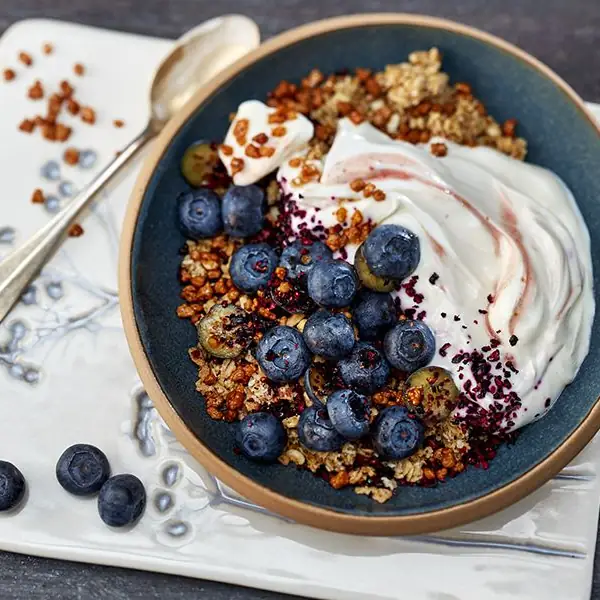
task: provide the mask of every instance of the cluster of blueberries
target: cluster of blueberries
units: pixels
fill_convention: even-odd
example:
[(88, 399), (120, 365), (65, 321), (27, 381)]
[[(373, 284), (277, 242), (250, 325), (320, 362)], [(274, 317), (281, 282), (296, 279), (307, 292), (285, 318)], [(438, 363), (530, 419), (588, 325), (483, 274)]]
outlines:
[[(267, 243), (248, 243), (233, 253), (230, 265), (230, 275), (236, 287), (245, 293), (254, 293), (268, 285), (277, 266), (285, 267), (287, 281), (302, 289), (319, 308), (308, 319), (302, 333), (292, 327), (277, 325), (267, 331), (256, 346), (256, 358), (266, 376), (275, 383), (295, 382), (308, 373), (314, 355), (335, 363), (344, 388), (334, 391), (324, 404), (312, 393), (313, 405), (302, 412), (298, 426), (299, 439), (306, 448), (317, 451), (336, 451), (347, 440), (356, 440), (370, 433), (374, 446), (383, 458), (403, 458), (413, 453), (423, 440), (423, 425), (402, 406), (382, 409), (374, 423), (370, 425), (370, 395), (385, 386), (390, 376), (390, 365), (409, 374), (428, 364), (434, 356), (435, 336), (422, 320), (399, 320), (393, 299), (389, 292), (416, 269), (420, 259), (420, 244), (417, 236), (403, 226), (387, 224), (375, 228), (357, 251), (354, 266), (341, 259), (334, 259), (330, 250), (322, 242), (298, 240), (285, 247), (281, 254)], [(184, 194), (180, 201), (180, 219), (183, 233), (195, 239), (209, 237), (223, 230), (236, 238), (255, 235), (262, 228), (264, 195), (258, 186), (231, 186), (221, 200), (209, 190), (198, 190)], [(270, 413), (260, 412), (248, 415), (239, 424), (236, 441), (243, 453), (253, 460), (269, 462), (276, 460), (287, 442), (282, 423)], [(338, 309), (351, 307), (352, 321)], [(384, 344), (373, 345), (373, 341), (382, 339)], [(310, 386), (309, 377), (305, 377), (305, 388)], [(359, 341), (355, 339), (354, 325), (358, 332)]]
[[(56, 477), (60, 485), (69, 493), (82, 497), (98, 495), (98, 510), (101, 518), (108, 526), (121, 527), (134, 524), (143, 513), (146, 503), (146, 493), (142, 482), (132, 474), (121, 474), (110, 477), (111, 469), (106, 455), (97, 447), (86, 444), (76, 444), (66, 449), (60, 457), (56, 466)], [(17, 508), (25, 498), (26, 484), (24, 476), (19, 469), (10, 462), (0, 460), (0, 511), (9, 511)]]

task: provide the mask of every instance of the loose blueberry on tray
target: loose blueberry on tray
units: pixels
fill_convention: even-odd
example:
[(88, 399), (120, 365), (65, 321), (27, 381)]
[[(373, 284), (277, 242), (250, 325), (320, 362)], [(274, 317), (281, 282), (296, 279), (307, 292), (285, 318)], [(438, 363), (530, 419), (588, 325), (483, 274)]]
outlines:
[(196, 240), (212, 237), (216, 235), (223, 229), (223, 225), (221, 213), (221, 201), (217, 194), (211, 190), (204, 188), (198, 190), (186, 192), (180, 195), (179, 200), (179, 213), (180, 227), (184, 235), (189, 238)]
[(144, 486), (138, 478), (130, 474), (121, 474), (109, 478), (102, 487), (98, 499), (98, 509), (101, 519), (108, 525), (114, 527), (121, 527), (135, 523), (142, 516), (146, 503), (146, 494)]
[(256, 292), (257, 290), (266, 286), (277, 265), (277, 256), (274, 250), (266, 243), (244, 245), (235, 252), (232, 257), (230, 267), (230, 275), (234, 284), (239, 290), (250, 293)]
[(380, 277), (401, 280), (409, 276), (417, 268), (420, 258), (420, 245), (418, 237), (406, 228), (398, 225), (386, 224), (377, 227), (372, 231), (363, 244), (363, 254), (369, 269), (376, 275)]
[(375, 340), (380, 339), (393, 324), (396, 320), (396, 309), (391, 295), (386, 293), (379, 293), (365, 290), (361, 292), (353, 312), (353, 320), (357, 327), (360, 339), (365, 340)]
[(282, 424), (274, 415), (264, 412), (248, 414), (238, 425), (236, 436), (237, 444), (244, 455), (252, 460), (260, 462), (274, 462), (284, 449), (287, 438)]
[(331, 251), (324, 243), (317, 241), (304, 243), (303, 241), (297, 240), (285, 248), (281, 255), (279, 266), (285, 268), (288, 278), (292, 280), (307, 276), (316, 264), (322, 262), (331, 260), (333, 255)]
[(338, 363), (340, 374), (345, 385), (361, 393), (369, 395), (381, 388), (386, 384), (390, 373), (390, 368), (386, 360), (380, 351), (374, 347), (364, 342), (360, 342), (355, 345), (351, 354)]
[(352, 301), (356, 293), (358, 286), (358, 279), (356, 273), (351, 265), (342, 260), (335, 260), (333, 261), (321, 262), (315, 265), (308, 275), (308, 292), (310, 297), (318, 304), (325, 307), (344, 307), (349, 305)]
[(264, 204), (264, 193), (262, 189), (255, 185), (241, 186), (231, 185), (222, 199), (222, 212), (225, 232), (232, 237), (248, 237), (256, 234), (261, 230), (264, 218), (263, 214)]
[(384, 348), (385, 356), (392, 366), (409, 373), (427, 365), (433, 358), (435, 350), (435, 339), (433, 333), (423, 321), (407, 320), (399, 321), (384, 337)]
[(303, 331), (303, 336), (306, 344), (312, 353), (327, 359), (337, 360), (349, 354), (354, 346), (355, 340), (354, 330), (350, 321), (346, 316), (340, 313), (333, 313), (325, 309), (321, 309), (311, 315), (305, 324)]
[(11, 463), (6, 461), (0, 461), (0, 512), (8, 511), (18, 506), (22, 501), (25, 495), (26, 483), (23, 475), (19, 469)]
[(110, 466), (106, 455), (96, 447), (86, 444), (75, 444), (65, 450), (58, 460), (56, 467), (56, 477), (61, 486), (69, 493), (80, 496), (92, 495), (100, 491), (102, 486), (110, 476)]
[(326, 408), (313, 406), (304, 410), (300, 416), (297, 429), (300, 442), (308, 449), (322, 452), (339, 450), (344, 442), (344, 438), (340, 434), (334, 427), (330, 420)]
[(270, 380), (280, 383), (299, 379), (310, 365), (311, 356), (302, 336), (296, 329), (286, 326), (275, 326), (264, 334), (257, 346), (256, 358), (265, 374)]
[(423, 440), (423, 426), (417, 419), (411, 416), (405, 407), (393, 406), (383, 409), (376, 419), (373, 426), (373, 444), (379, 454), (383, 457), (391, 459), (401, 459), (412, 455), (419, 447)]
[(327, 403), (327, 410), (329, 418), (334, 427), (345, 439), (352, 440), (358, 439), (364, 436), (369, 432), (370, 414), (370, 403), (368, 398), (351, 390), (338, 390), (329, 396)]

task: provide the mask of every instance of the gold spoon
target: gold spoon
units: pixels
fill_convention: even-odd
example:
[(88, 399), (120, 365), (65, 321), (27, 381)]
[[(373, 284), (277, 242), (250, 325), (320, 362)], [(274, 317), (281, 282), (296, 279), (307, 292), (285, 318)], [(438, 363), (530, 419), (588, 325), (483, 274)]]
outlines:
[(125, 166), (142, 148), (162, 130), (166, 123), (185, 103), (195, 91), (225, 67), (259, 45), (260, 37), (257, 25), (249, 18), (239, 15), (229, 15), (210, 20), (191, 30), (179, 39), (170, 53), (157, 68), (150, 89), (151, 114), (148, 123), (141, 133), (126, 146), (121, 153), (57, 214), (42, 228), (26, 242), (0, 262), (0, 323), (4, 320), (27, 286), (49, 260), (64, 240), (70, 227), (95, 197)]

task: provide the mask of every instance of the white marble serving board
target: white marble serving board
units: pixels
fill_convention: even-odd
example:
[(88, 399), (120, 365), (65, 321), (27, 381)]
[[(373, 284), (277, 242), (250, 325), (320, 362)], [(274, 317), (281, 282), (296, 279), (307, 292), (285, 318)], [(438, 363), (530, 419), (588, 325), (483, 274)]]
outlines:
[[(36, 282), (35, 289), (0, 328), (0, 375), (2, 418), (0, 457), (18, 465), (28, 479), (28, 502), (18, 514), (0, 518), (0, 549), (32, 554), (192, 576), (327, 599), (496, 600), (583, 600), (589, 598), (600, 500), (600, 442), (598, 437), (563, 473), (527, 499), (491, 518), (440, 535), (411, 538), (370, 538), (331, 534), (284, 521), (241, 499), (213, 478), (183, 450), (161, 421), (140, 386), (121, 330), (116, 291), (117, 241), (126, 203), (138, 169), (133, 168), (126, 180), (96, 207), (83, 224), (86, 235), (69, 241)], [(25, 99), (26, 88), (38, 77), (50, 88), (66, 76), (76, 84), (78, 99), (97, 108), (97, 125), (77, 124), (69, 145), (98, 151), (98, 165), (91, 170), (62, 166), (62, 176), (79, 187), (141, 128), (147, 117), (146, 93), (152, 70), (172, 42), (52, 21), (23, 21), (9, 29), (0, 40), (0, 67), (17, 66), (17, 79), (9, 84), (0, 83), (0, 161), (2, 177), (0, 200), (0, 255), (7, 252), (48, 220), (48, 212), (29, 201), (34, 186), (55, 194), (57, 184), (42, 180), (38, 170), (47, 159), (60, 159), (64, 146), (16, 131), (21, 118), (41, 112), (41, 105)], [(139, 525), (129, 532), (114, 532), (99, 520), (95, 500), (80, 500), (63, 492), (54, 477), (55, 461), (67, 445), (78, 442), (94, 443), (106, 452), (115, 472), (133, 472), (143, 480), (150, 496), (147, 510)], [(15, 59), (21, 49), (33, 54), (34, 66), (25, 70)], [(87, 73), (81, 80), (71, 75), (74, 62), (84, 63)], [(52, 56), (43, 56), (40, 46), (48, 40), (56, 46)], [(126, 126), (117, 130), (112, 124), (114, 118), (124, 119)]]

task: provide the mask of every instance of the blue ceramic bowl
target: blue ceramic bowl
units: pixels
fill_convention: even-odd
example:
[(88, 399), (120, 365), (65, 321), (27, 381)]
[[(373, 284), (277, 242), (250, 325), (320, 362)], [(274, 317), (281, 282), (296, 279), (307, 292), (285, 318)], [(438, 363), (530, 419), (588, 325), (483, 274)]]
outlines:
[(359, 66), (377, 69), (404, 59), (411, 51), (436, 46), (444, 53), (444, 69), (454, 81), (468, 81), (498, 121), (516, 116), (522, 135), (529, 141), (529, 161), (555, 171), (573, 191), (591, 233), (595, 272), (600, 274), (600, 175), (600, 133), (574, 92), (546, 67), (516, 48), (486, 34), (450, 22), (411, 15), (362, 15), (314, 23), (277, 37), (231, 67), (211, 85), (196, 95), (160, 136), (135, 188), (125, 226), (121, 260), (121, 294), (125, 327), (137, 367), (150, 396), (177, 437), (200, 462), (243, 495), (290, 518), (316, 526), (345, 532), (390, 535), (438, 530), (474, 520), (498, 510), (525, 496), (559, 471), (583, 448), (600, 426), (600, 408), (596, 401), (600, 388), (600, 350), (597, 318), (590, 352), (575, 382), (567, 388), (548, 416), (524, 429), (514, 447), (503, 446), (487, 471), (472, 468), (436, 488), (406, 487), (384, 506), (347, 490), (336, 491), (310, 473), (280, 466), (259, 466), (234, 453), (233, 427), (210, 419), (194, 386), (197, 372), (186, 351), (197, 342), (193, 326), (176, 316), (180, 289), (177, 276), (184, 240), (176, 226), (176, 197), (186, 186), (178, 166), (184, 150), (197, 139), (221, 139), (228, 128), (228, 116), (244, 99), (263, 98), (281, 79), (297, 81), (315, 66), (326, 73)]

